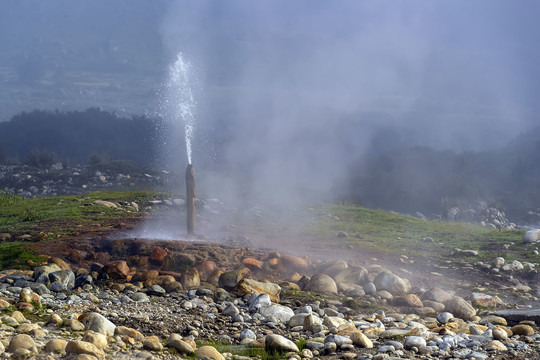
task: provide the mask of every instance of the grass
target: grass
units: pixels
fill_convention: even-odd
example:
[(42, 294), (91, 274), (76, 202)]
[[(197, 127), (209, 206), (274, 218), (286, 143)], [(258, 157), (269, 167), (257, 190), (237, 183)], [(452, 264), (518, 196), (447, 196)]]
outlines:
[(47, 258), (43, 256), (38, 256), (34, 254), (33, 250), (25, 247), (26, 243), (18, 241), (14, 242), (0, 243), (0, 269), (10, 268), (19, 269), (23, 269), (31, 267), (31, 264), (37, 264), (43, 262), (47, 260)]
[[(115, 209), (93, 204), (94, 200), (103, 200), (117, 203), (124, 203), (135, 202), (141, 205), (152, 199), (164, 198), (165, 194), (143, 191), (137, 192), (95, 192), (84, 195), (49, 197), (27, 199), (4, 192), (0, 192), (0, 234), (6, 233), (11, 235), (11, 241), (5, 242), (0, 242), (0, 269), (7, 268), (29, 268), (34, 264), (46, 261), (45, 257), (36, 256), (29, 246), (28, 241), (46, 241), (51, 238), (67, 238), (76, 234), (81, 231), (96, 228), (102, 231), (112, 230), (114, 226), (123, 221), (142, 218), (142, 214), (125, 206)], [(27, 241), (20, 241), (20, 235), (29, 235)]]
[(119, 221), (126, 218), (135, 218), (139, 214), (124, 207), (120, 210), (93, 205), (94, 200), (103, 200), (115, 202), (132, 202), (143, 203), (160, 195), (155, 193), (142, 191), (140, 192), (94, 192), (89, 194), (77, 196), (64, 196), (27, 199), (5, 193), (0, 193), (0, 233), (26, 233), (35, 234), (43, 231), (48, 232), (62, 232), (77, 231), (71, 227), (105, 220), (109, 222), (114, 221)]
[[(521, 244), (524, 230), (501, 231), (474, 224), (464, 223), (429, 221), (379, 210), (374, 210), (351, 205), (321, 205), (314, 209), (319, 219), (309, 231), (316, 236), (338, 242), (345, 242), (347, 245), (380, 251), (385, 253), (433, 258), (440, 260), (448, 258), (455, 248), (479, 251), (479, 257), (470, 257), (475, 261), (493, 258), (502, 254), (508, 260), (526, 257), (533, 261), (540, 261), (540, 256), (533, 256), (520, 245), (511, 245), (508, 251), (504, 250), (503, 244)], [(340, 239), (336, 236), (339, 231), (347, 232), (348, 237)], [(422, 240), (427, 237), (433, 238), (433, 244)]]
[[(265, 208), (263, 216), (249, 216), (231, 220), (241, 233), (261, 233), (267, 237), (282, 237), (301, 240), (311, 245), (332, 243), (341, 248), (352, 247), (383, 254), (406, 255), (414, 259), (419, 257), (440, 261), (448, 261), (456, 248), (479, 251), (478, 257), (465, 257), (457, 253), (451, 260), (464, 262), (489, 261), (500, 255), (508, 262), (516, 260), (540, 263), (540, 256), (533, 253), (535, 245), (523, 246), (522, 241), (524, 230), (500, 231), (474, 224), (434, 221), (428, 221), (381, 210), (368, 209), (352, 204), (319, 204), (308, 209), (304, 208), (288, 211), (279, 211)], [(19, 265), (33, 259), (30, 251), (23, 251), (20, 256), (14, 254), (21, 245), (17, 240), (22, 235), (26, 234), (36, 241), (40, 232), (46, 233), (48, 237), (65, 238), (89, 229), (107, 231), (122, 222), (141, 218), (143, 213), (134, 211), (125, 206), (115, 209), (94, 205), (94, 200), (103, 200), (121, 203), (133, 201), (144, 205), (148, 200), (166, 198), (168, 194), (144, 191), (132, 192), (97, 192), (76, 196), (66, 196), (26, 199), (0, 191), (0, 233), (10, 233), (13, 243), (0, 243), (0, 267), (18, 260)], [(426, 236), (434, 239), (433, 243), (422, 241)], [(337, 237), (338, 232), (346, 232), (348, 237)]]

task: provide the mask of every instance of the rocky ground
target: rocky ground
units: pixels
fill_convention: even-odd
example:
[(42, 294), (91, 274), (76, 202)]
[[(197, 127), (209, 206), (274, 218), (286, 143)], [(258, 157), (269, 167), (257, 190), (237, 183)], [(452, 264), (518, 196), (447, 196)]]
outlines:
[[(538, 359), (540, 311), (533, 308), (538, 302), (536, 271), (525, 270), (521, 262), (506, 264), (498, 258), (489, 264), (460, 262), (458, 257), (439, 262), (407, 256), (392, 255), (351, 247), (342, 242), (311, 242), (268, 234), (245, 234), (234, 228), (212, 225), (212, 210), (198, 220), (205, 237), (167, 241), (132, 236), (141, 224), (125, 222), (112, 233), (86, 228), (72, 238), (33, 243), (33, 247), (50, 258), (47, 264), (34, 264), (33, 270), (4, 270), (0, 272), (0, 307), (2, 311), (0, 330), (0, 358), (147, 359), (199, 358), (208, 359), (286, 358), (290, 359), (333, 358), (354, 359), (486, 359)], [(527, 242), (538, 242), (537, 233), (529, 236)]]

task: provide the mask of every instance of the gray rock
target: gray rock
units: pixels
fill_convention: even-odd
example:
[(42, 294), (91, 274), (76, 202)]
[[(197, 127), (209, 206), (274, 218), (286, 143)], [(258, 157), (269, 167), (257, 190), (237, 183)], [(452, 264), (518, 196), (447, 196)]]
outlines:
[(166, 291), (161, 286), (157, 285), (152, 285), (148, 287), (148, 294), (151, 295), (158, 296), (162, 296), (166, 295)]
[(232, 316), (238, 314), (239, 314), (239, 310), (234, 304), (230, 304), (223, 310), (222, 314), (228, 316)]
[(472, 305), (465, 301), (462, 297), (454, 296), (451, 300), (446, 303), (446, 310), (454, 315), (454, 316), (468, 321), (473, 320), (476, 315), (476, 310), (472, 306)]
[(507, 271), (519, 271), (524, 269), (524, 267), (522, 263), (517, 260), (515, 260), (508, 264), (502, 266), (502, 270)]
[(300, 352), (296, 344), (290, 340), (280, 335), (274, 334), (265, 336), (265, 348), (271, 350), (282, 352)]
[(61, 271), (56, 271), (49, 274), (49, 278), (51, 283), (57, 283), (64, 284), (68, 290), (72, 290), (74, 288), (75, 284), (75, 274), (70, 270), (59, 270)]
[(507, 320), (514, 322), (520, 322), (525, 320), (532, 321), (539, 323), (540, 321), (540, 308), (525, 309), (514, 309), (498, 310), (492, 314), (498, 316), (505, 318)]
[(329, 276), (325, 274), (320, 273), (315, 275), (309, 280), (304, 289), (304, 290), (308, 291), (312, 291), (318, 293), (328, 293), (337, 294), (338, 292), (337, 286), (335, 281)]
[(388, 271), (383, 271), (377, 275), (373, 282), (377, 290), (380, 291), (385, 290), (389, 292), (393, 295), (406, 295), (410, 291), (411, 287), (409, 280), (400, 277)]
[(256, 335), (252, 330), (248, 329), (244, 329), (240, 334), (240, 339), (242, 340), (246, 339), (250, 339), (254, 340), (256, 339)]
[(438, 314), (436, 318), (441, 324), (444, 324), (449, 323), (447, 322), (455, 316), (452, 313), (448, 312), (444, 312), (439, 314)]
[(375, 295), (377, 291), (376, 287), (371, 281), (366, 283), (363, 286), (365, 293), (365, 294), (370, 295)]
[(259, 308), (264, 307), (272, 305), (271, 304), (270, 296), (267, 294), (252, 294), (249, 299), (248, 301), (249, 311), (254, 312), (252, 311), (257, 311)]
[(533, 230), (529, 230), (524, 234), (523, 239), (523, 243), (527, 244), (536, 242), (540, 240), (540, 229), (531, 229)]
[(83, 315), (83, 318), (81, 322), (85, 325), (86, 330), (92, 330), (103, 335), (110, 336), (114, 335), (114, 333), (116, 326), (109, 320), (102, 315), (96, 312), (92, 312)]
[(132, 299), (137, 302), (146, 303), (150, 302), (150, 300), (147, 294), (146, 293), (138, 292), (130, 295), (131, 299)]
[(281, 305), (272, 305), (268, 306), (262, 307), (259, 310), (259, 314), (266, 318), (273, 317), (279, 321), (285, 323), (287, 323), (292, 316), (294, 316), (294, 311), (288, 307)]
[(414, 347), (418, 348), (427, 346), (426, 345), (426, 340), (423, 338), (419, 336), (408, 336), (405, 340), (403, 346), (404, 344), (404, 348), (408, 350)]

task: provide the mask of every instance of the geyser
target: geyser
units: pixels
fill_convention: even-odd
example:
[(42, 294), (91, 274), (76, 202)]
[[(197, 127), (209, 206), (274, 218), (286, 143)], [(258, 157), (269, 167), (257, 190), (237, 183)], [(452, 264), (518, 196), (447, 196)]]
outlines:
[(191, 63), (183, 58), (182, 53), (178, 53), (176, 62), (170, 66), (167, 87), (168, 96), (166, 102), (171, 118), (174, 123), (184, 123), (186, 149), (188, 164), (192, 164), (192, 147), (195, 118), (194, 114), (195, 112), (196, 102), (192, 90), (192, 67)]

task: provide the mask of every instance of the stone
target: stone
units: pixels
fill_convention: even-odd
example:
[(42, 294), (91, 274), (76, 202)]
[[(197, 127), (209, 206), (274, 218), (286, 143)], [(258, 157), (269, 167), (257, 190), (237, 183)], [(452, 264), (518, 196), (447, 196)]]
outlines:
[(494, 327), (493, 330), (493, 338), (496, 340), (503, 341), (507, 341), (508, 339), (508, 334), (503, 328), (499, 327)]
[(194, 256), (190, 254), (185, 254), (177, 252), (168, 252), (164, 258), (161, 266), (163, 270), (172, 271), (177, 271), (179, 272), (184, 270), (193, 266), (195, 262)]
[(499, 316), (504, 318), (507, 320), (515, 322), (520, 322), (525, 320), (529, 321), (533, 321), (540, 324), (540, 309), (538, 308), (529, 309), (525, 308), (520, 309), (513, 309), (499, 310), (494, 312), (493, 315)]
[(314, 332), (315, 328), (316, 327), (320, 327), (318, 326), (322, 325), (322, 321), (319, 317), (314, 315), (315, 314), (308, 314), (304, 319), (303, 324), (303, 328), (305, 331), (309, 331)]
[(506, 326), (508, 325), (506, 320), (504, 317), (493, 315), (488, 315), (488, 316), (481, 318), (478, 322), (479, 324), (484, 325), (492, 324), (495, 325), (501, 325)]
[(12, 353), (16, 352), (18, 350), (22, 349), (30, 351), (32, 353), (37, 353), (37, 349), (36, 345), (34, 341), (29, 335), (23, 334), (18, 334), (20, 335), (16, 335), (10, 340), (9, 345), (7, 350)]
[(347, 269), (349, 264), (345, 261), (341, 260), (337, 261), (333, 261), (328, 267), (327, 265), (323, 272), (323, 273), (329, 275), (329, 276), (334, 277), (339, 273)]
[(148, 287), (147, 292), (148, 295), (161, 296), (163, 296), (167, 294), (166, 290), (162, 287), (156, 284)]
[(96, 332), (90, 331), (89, 331), (83, 336), (82, 340), (86, 342), (90, 343), (97, 347), (99, 349), (104, 349), (106, 348), (108, 343), (107, 338), (105, 335)]
[(127, 278), (129, 274), (129, 268), (125, 260), (119, 260), (117, 261), (113, 261), (108, 263), (103, 267), (102, 272), (106, 274), (112, 279), (127, 279)]
[(201, 346), (197, 351), (197, 355), (199, 359), (204, 359), (221, 360), (225, 360), (224, 356), (216, 349), (212, 346)]
[(40, 329), (39, 325), (38, 324), (26, 323), (21, 323), (17, 328), (17, 332), (21, 334), (28, 334), (35, 331), (36, 330)]
[(245, 267), (240, 269), (239, 269), (222, 273), (219, 277), (218, 286), (228, 291), (233, 290), (237, 283), (241, 280), (245, 278), (251, 278), (251, 270)]
[(296, 344), (290, 340), (280, 335), (274, 334), (270, 334), (265, 337), (265, 348), (270, 351), (287, 352), (300, 352)]
[(265, 306), (260, 308), (258, 312), (264, 317), (267, 318), (271, 316), (284, 323), (287, 323), (292, 316), (294, 316), (294, 311), (286, 306), (274, 304), (274, 305)]
[(19, 294), (18, 302), (21, 303), (27, 303), (31, 304), (36, 307), (40, 308), (42, 307), (41, 300), (40, 296), (28, 288), (24, 288)]
[(502, 257), (498, 257), (496, 258), (495, 259), (493, 265), (497, 268), (498, 268), (502, 267), (505, 263), (505, 259)]
[(515, 260), (510, 263), (503, 266), (502, 265), (502, 270), (507, 271), (519, 271), (524, 269), (524, 265), (520, 262), (517, 260)]
[(474, 320), (476, 314), (476, 310), (467, 302), (463, 298), (458, 296), (453, 296), (446, 304), (446, 311), (447, 311), (455, 315), (454, 316), (462, 319), (468, 321)]
[(406, 295), (410, 291), (411, 287), (410, 282), (406, 279), (404, 279), (388, 271), (383, 271), (377, 275), (373, 281), (378, 291), (384, 290), (388, 291), (393, 295)]
[(181, 275), (180, 282), (181, 283), (183, 288), (186, 289), (193, 289), (199, 287), (201, 283), (200, 280), (200, 276), (198, 271), (195, 267), (191, 267), (183, 272)]
[(424, 305), (433, 309), (436, 313), (440, 313), (444, 311), (445, 307), (445, 305), (441, 303), (429, 300), (424, 300), (422, 301)]
[(332, 328), (333, 327), (338, 328), (343, 325), (348, 323), (346, 319), (336, 316), (327, 316), (325, 317), (324, 318), (322, 324), (328, 327), (328, 328)]
[[(109, 207), (108, 208), (118, 209), (118, 205), (112, 202), (101, 200), (96, 200), (92, 203), (99, 206)], [(105, 177), (103, 176), (98, 177), (101, 179), (101, 178), (103, 179), (102, 183), (105, 179)]]
[(48, 285), (50, 282), (48, 275), (53, 272), (60, 271), (62, 270), (59, 266), (53, 263), (54, 264), (48, 264), (40, 266), (37, 267), (34, 271), (32, 276), (36, 282), (41, 283), (45, 283), (43, 284)]
[(399, 297), (395, 297), (394, 299), (394, 303), (399, 306), (404, 306), (408, 307), (421, 308), (424, 306), (422, 302), (419, 297), (415, 294), (407, 294), (407, 295)]
[(262, 269), (263, 265), (263, 262), (257, 259), (253, 258), (244, 258), (242, 261), (242, 265), (248, 268), (253, 271), (257, 271)]
[(523, 236), (523, 243), (527, 244), (536, 242), (540, 240), (540, 229), (530, 229), (532, 230), (528, 230)]
[(57, 283), (64, 284), (68, 290), (72, 290), (75, 286), (75, 274), (70, 270), (59, 270), (61, 271), (57, 271), (49, 273), (49, 277), (51, 284), (53, 283)]
[(530, 336), (534, 334), (534, 329), (529, 325), (523, 324), (519, 324), (512, 327), (511, 330), (514, 335), (519, 335)]
[(21, 323), (26, 320), (25, 316), (19, 311), (15, 311), (11, 313), (11, 317), (17, 321), (17, 322)]
[(356, 266), (350, 266), (337, 274), (333, 277), (336, 283), (346, 283), (355, 284), (359, 285), (364, 283), (368, 272), (364, 267)]
[(441, 324), (445, 324), (449, 322), (454, 316), (452, 313), (448, 312), (442, 312), (436, 316), (437, 321), (441, 323)]
[(154, 351), (161, 351), (163, 350), (163, 346), (160, 340), (157, 336), (153, 335), (152, 336), (148, 336), (144, 338), (143, 343), (143, 347), (149, 350)]
[(248, 329), (244, 329), (240, 334), (240, 339), (242, 340), (247, 339), (256, 340), (256, 335), (252, 330)]
[(203, 260), (205, 261), (200, 261), (194, 264), (194, 267), (199, 271), (199, 275), (201, 279), (207, 280), (211, 273), (212, 274), (217, 268), (216, 262), (208, 260)]
[(155, 247), (150, 255), (148, 259), (150, 263), (159, 266), (163, 263), (163, 261), (169, 252), (168, 249), (160, 247)]
[(63, 325), (66, 327), (68, 327), (73, 331), (84, 331), (86, 326), (76, 319), (68, 319), (68, 321), (67, 319)]
[(351, 339), (354, 345), (364, 348), (373, 348), (373, 342), (366, 335), (361, 332), (357, 331), (354, 331), (350, 336)]
[(282, 254), (278, 259), (279, 265), (282, 270), (286, 270), (287, 273), (292, 273), (297, 272), (302, 273), (306, 273), (309, 267), (309, 264), (307, 260), (303, 258), (291, 255), (286, 254)]
[(91, 313), (86, 313), (80, 316), (79, 319), (85, 326), (86, 330), (92, 330), (107, 336), (113, 336), (115, 331), (116, 326), (109, 320), (102, 315), (98, 313), (94, 312), (89, 312)]
[(423, 296), (422, 295), (422, 300), (428, 300), (444, 304), (450, 300), (452, 299), (452, 294), (442, 289), (435, 287), (425, 292)]
[(316, 274), (309, 280), (304, 289), (306, 291), (312, 291), (317, 293), (321, 293), (336, 294), (337, 296), (338, 291), (336, 282), (330, 276), (325, 274), (320, 273)]
[(270, 306), (272, 304), (270, 298), (271, 297), (267, 294), (252, 294), (248, 301), (249, 311), (252, 312), (257, 310), (261, 308), (262, 307)]
[(243, 295), (248, 295), (256, 293), (264, 293), (269, 295), (271, 301), (276, 303), (280, 301), (280, 297), (281, 287), (275, 283), (265, 282), (260, 282), (252, 279), (244, 278), (239, 281), (236, 285), (233, 291), (238, 294)]
[(115, 329), (115, 335), (126, 336), (127, 336), (134, 339), (134, 340), (138, 342), (142, 342), (144, 339), (144, 337), (142, 333), (138, 331), (138, 330), (123, 326), (117, 326)]
[(176, 334), (171, 334), (168, 339), (167, 341), (167, 345), (175, 349), (182, 354), (187, 354), (185, 355), (193, 354), (194, 350), (192, 346), (185, 341), (184, 341), (180, 335)]
[(45, 351), (50, 353), (57, 354), (61, 354), (65, 353), (65, 349), (67, 345), (68, 342), (66, 340), (59, 338), (55, 338), (57, 339), (53, 339), (49, 340), (45, 346)]
[(426, 340), (423, 338), (419, 336), (410, 336), (406, 337), (403, 345), (406, 350), (409, 350), (414, 347), (418, 348), (427, 346), (426, 345)]
[(93, 344), (85, 341), (77, 340), (73, 340), (68, 342), (65, 349), (66, 354), (75, 354), (79, 355), (80, 354), (93, 356), (99, 359), (104, 359), (105, 355), (103, 351), (98, 348)]
[(492, 308), (494, 308), (505, 305), (503, 301), (496, 295), (494, 296), (486, 294), (480, 293), (472, 293), (471, 298), (472, 305), (475, 307)]
[(376, 286), (372, 283), (374, 282), (368, 281), (370, 282), (366, 282), (363, 286), (364, 291), (366, 295), (375, 295), (377, 291)]
[(507, 351), (508, 349), (502, 342), (496, 339), (487, 344), (486, 349), (489, 350)]

